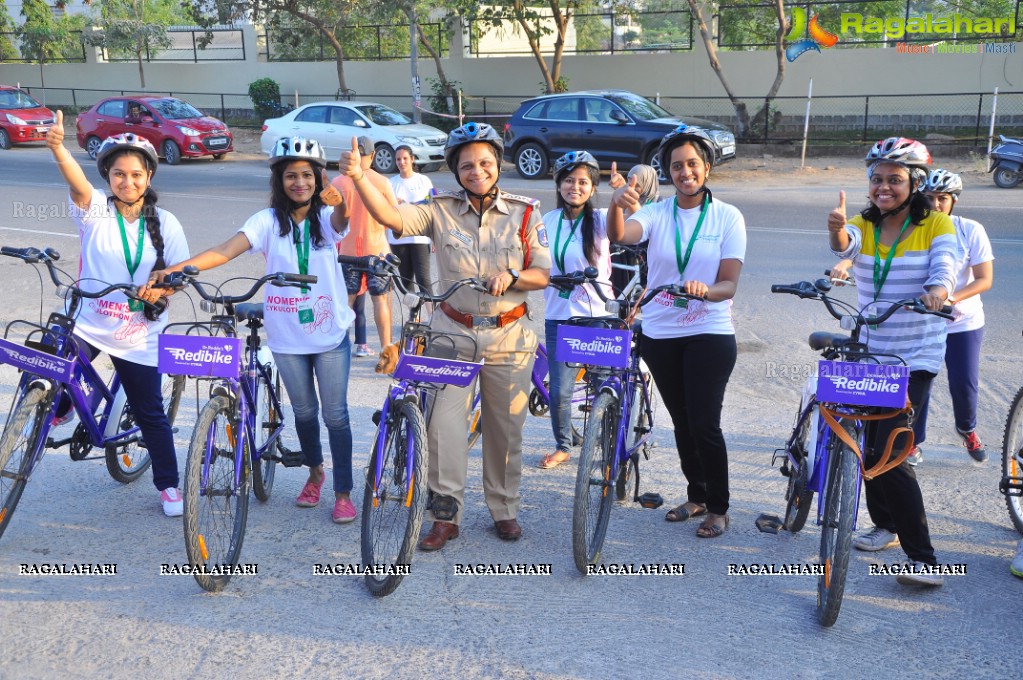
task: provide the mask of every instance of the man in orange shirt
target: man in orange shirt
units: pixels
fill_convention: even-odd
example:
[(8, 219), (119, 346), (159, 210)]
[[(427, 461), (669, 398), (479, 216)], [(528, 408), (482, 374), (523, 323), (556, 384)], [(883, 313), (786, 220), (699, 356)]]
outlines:
[[(367, 210), (351, 179), (342, 174), (331, 182), (341, 192), (344, 202), (339, 206), (348, 222), (349, 232), (338, 245), (338, 252), (343, 255), (354, 256), (377, 255), (382, 256), (390, 253), (385, 227), (376, 221)], [(349, 305), (353, 305), (357, 295), (368, 290), (373, 302), (374, 316), (382, 349), (391, 343), (391, 311), (388, 296), (390, 284), (387, 279), (360, 272), (354, 272), (345, 267), (344, 275), (349, 296)], [(362, 169), (366, 177), (394, 207), (398, 204), (388, 179), (371, 168), (375, 150), (372, 140), (365, 136), (360, 136), (357, 141), (361, 155)]]

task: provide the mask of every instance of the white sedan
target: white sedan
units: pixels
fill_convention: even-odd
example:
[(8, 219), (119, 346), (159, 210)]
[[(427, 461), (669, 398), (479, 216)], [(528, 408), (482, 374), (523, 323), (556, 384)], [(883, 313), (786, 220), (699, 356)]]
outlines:
[(378, 172), (389, 174), (396, 172), (394, 152), (398, 146), (405, 145), (411, 148), (417, 165), (422, 173), (434, 171), (444, 164), (444, 148), (447, 138), (447, 133), (428, 125), (414, 123), (402, 113), (378, 103), (359, 101), (323, 101), (304, 105), (281, 117), (266, 120), (262, 126), (261, 149), (268, 156), (276, 141), (283, 137), (300, 136), (318, 141), (325, 150), (328, 161), (335, 163), (343, 150), (350, 149), (352, 136), (367, 136), (374, 141), (376, 152), (373, 166)]

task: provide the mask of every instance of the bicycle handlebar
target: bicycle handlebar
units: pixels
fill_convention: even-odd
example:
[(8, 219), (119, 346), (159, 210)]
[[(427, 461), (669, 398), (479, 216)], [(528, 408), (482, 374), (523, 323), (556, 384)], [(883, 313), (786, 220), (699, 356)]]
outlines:
[(394, 281), (396, 289), (402, 296), (402, 302), (411, 308), (423, 302), (439, 303), (448, 300), (460, 287), (467, 286), (477, 292), (489, 294), (489, 290), (484, 282), (476, 278), (467, 278), (454, 282), (444, 293), (438, 294), (410, 291), (397, 270), (401, 260), (393, 254), (388, 254), (382, 257), (376, 255), (358, 256), (338, 255), (338, 262), (355, 270), (384, 278), (388, 278)]
[(245, 302), (252, 298), (264, 284), (268, 282), (273, 286), (282, 287), (303, 287), (309, 284), (316, 284), (318, 276), (279, 272), (269, 274), (259, 278), (248, 291), (240, 295), (232, 296), (217, 294), (211, 295), (203, 288), (214, 284), (198, 281), (195, 277), (199, 275), (199, 270), (193, 266), (187, 266), (178, 272), (172, 272), (165, 276), (155, 287), (180, 289), (187, 285), (191, 285), (203, 300), (216, 304), (231, 305)]
[[(803, 281), (793, 284), (775, 284), (771, 286), (771, 293), (783, 293), (795, 295), (803, 299), (821, 299), (830, 314), (836, 319), (841, 321), (844, 315), (834, 307), (834, 299), (827, 295), (832, 286), (828, 279), (819, 279), (815, 282)], [(881, 314), (865, 318), (859, 310), (855, 314), (857, 325), (879, 325), (885, 321), (901, 308), (906, 308), (916, 313), (933, 315), (950, 320), (955, 319), (951, 313), (952, 307), (946, 304), (941, 310), (930, 310), (922, 302), (920, 298), (909, 298), (892, 303), (888, 309)]]
[(157, 316), (164, 311), (167, 305), (166, 299), (160, 298), (153, 302), (149, 302), (137, 296), (138, 287), (133, 284), (120, 283), (116, 284), (111, 284), (99, 291), (91, 292), (81, 289), (78, 285), (62, 283), (57, 276), (58, 270), (54, 263), (60, 259), (60, 254), (54, 249), (49, 247), (42, 250), (32, 247), (19, 249), (5, 246), (0, 248), (0, 255), (18, 258), (29, 264), (42, 264), (46, 265), (51, 280), (58, 289), (69, 289), (77, 296), (87, 299), (95, 299), (104, 297), (113, 292), (120, 291), (128, 297), (156, 310)]

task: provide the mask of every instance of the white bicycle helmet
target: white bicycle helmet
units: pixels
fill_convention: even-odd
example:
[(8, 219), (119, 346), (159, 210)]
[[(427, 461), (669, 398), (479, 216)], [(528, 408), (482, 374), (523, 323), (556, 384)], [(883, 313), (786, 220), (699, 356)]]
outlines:
[(866, 155), (865, 161), (868, 167), (867, 174), (869, 180), (876, 166), (883, 162), (895, 163), (904, 167), (908, 170), (913, 184), (913, 191), (921, 191), (929, 173), (929, 166), (932, 161), (930, 153), (925, 145), (912, 139), (901, 137), (889, 137), (874, 144)]
[(158, 166), (158, 155), (155, 148), (148, 140), (133, 133), (122, 133), (108, 138), (103, 141), (96, 154), (97, 167), (102, 178), (109, 183), (109, 165), (108, 160), (111, 154), (121, 150), (130, 149), (142, 153), (147, 162), (147, 167), (151, 174), (155, 174)]
[(308, 139), (301, 137), (285, 137), (277, 140), (270, 154), (269, 161), (271, 168), (283, 161), (305, 160), (322, 170), (326, 167), (326, 156), (324, 150), (316, 140)]
[(462, 146), (470, 143), (479, 142), (487, 143), (494, 147), (499, 164), (503, 155), (504, 147), (503, 140), (491, 125), (483, 123), (468, 122), (450, 132), (444, 149), (445, 159), (450, 170), (457, 175), (456, 165), (457, 167), (458, 152)]
[(555, 184), (559, 184), (564, 177), (566, 175), (579, 167), (585, 167), (589, 169), (592, 182), (595, 186), (599, 180), (599, 164), (593, 155), (586, 151), (570, 151), (556, 160), (553, 169)]
[(929, 174), (923, 191), (938, 193), (947, 193), (951, 195), (954, 203), (956, 202), (963, 188), (963, 184), (961, 178), (958, 174), (947, 171), (943, 169), (935, 169)]

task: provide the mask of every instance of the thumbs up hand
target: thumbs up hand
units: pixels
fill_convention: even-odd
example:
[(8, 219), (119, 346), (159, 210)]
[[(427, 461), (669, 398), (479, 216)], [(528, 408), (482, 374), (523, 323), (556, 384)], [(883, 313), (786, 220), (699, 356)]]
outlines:
[(350, 150), (342, 151), (339, 161), (339, 171), (343, 174), (357, 181), (362, 178), (363, 172), (361, 162), (362, 158), (359, 150), (357, 137), (353, 136)]
[(618, 189), (626, 184), (625, 180), (617, 170), (617, 166), (616, 162), (612, 162), (610, 172), (609, 184), (612, 189)]
[(46, 145), (51, 151), (55, 152), (62, 147), (65, 134), (63, 122), (63, 112), (57, 109), (56, 116), (56, 123), (50, 127), (46, 135)]
[(843, 231), (847, 222), (846, 209), (846, 199), (844, 191), (839, 191), (839, 203), (836, 208), (829, 213), (827, 226), (830, 233), (837, 234)]
[(344, 199), (338, 189), (331, 184), (329, 178), (325, 169), (321, 169), (322, 189), (320, 193), (320, 197), (325, 206), (335, 207), (341, 204)]
[(629, 178), (628, 183), (618, 188), (612, 196), (612, 203), (623, 209), (632, 209), (638, 204), (639, 198), (639, 194), (636, 188), (637, 178), (633, 176)]

